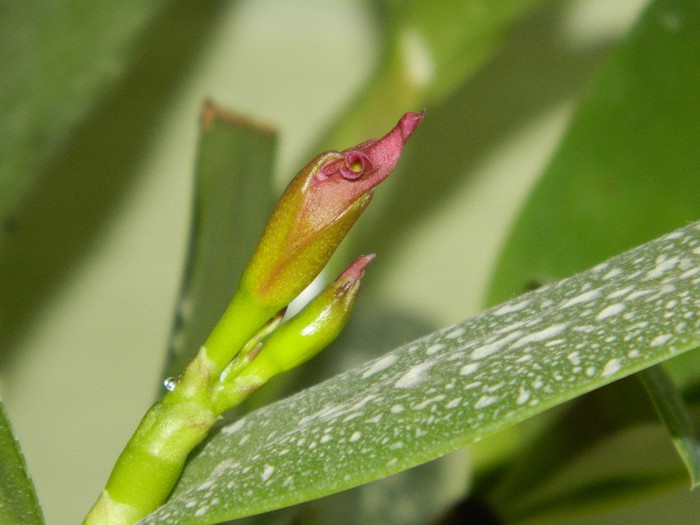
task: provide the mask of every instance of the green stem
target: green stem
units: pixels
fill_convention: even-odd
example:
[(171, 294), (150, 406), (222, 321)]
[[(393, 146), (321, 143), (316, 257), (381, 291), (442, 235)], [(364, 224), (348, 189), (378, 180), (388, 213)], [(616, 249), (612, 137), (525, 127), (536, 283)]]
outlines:
[(170, 405), (160, 402), (152, 407), (146, 414), (134, 435), (120, 456), (105, 488), (84, 521), (84, 525), (130, 525), (154, 511), (164, 502), (177, 481), (191, 450), (202, 441), (217, 419), (213, 412), (195, 403), (181, 403)]
[(214, 364), (208, 357), (206, 350), (202, 349), (186, 369), (175, 389), (167, 394), (147, 412), (117, 461), (104, 490), (84, 520), (83, 525), (131, 525), (155, 510), (165, 501), (178, 479), (191, 450), (201, 442), (218, 418), (209, 401), (209, 392)]
[[(155, 510), (165, 501), (178, 479), (190, 453), (206, 436), (222, 411), (212, 402), (212, 388), (219, 382), (221, 374), (245, 345), (261, 331), (267, 333), (264, 325), (276, 314), (262, 307), (251, 307), (251, 302), (245, 294), (239, 291), (235, 296), (197, 355), (184, 371), (173, 391), (169, 392), (147, 412), (117, 461), (104, 490), (84, 520), (84, 525), (131, 525)], [(270, 324), (272, 330), (280, 320), (280, 316)], [(243, 362), (247, 361), (246, 356), (241, 356)]]
[(208, 356), (214, 364), (215, 375), (219, 375), (238, 353), (277, 312), (278, 308), (266, 309), (261, 307), (256, 308), (254, 302), (249, 299), (248, 295), (240, 287), (232, 300), (203, 345), (207, 350)]

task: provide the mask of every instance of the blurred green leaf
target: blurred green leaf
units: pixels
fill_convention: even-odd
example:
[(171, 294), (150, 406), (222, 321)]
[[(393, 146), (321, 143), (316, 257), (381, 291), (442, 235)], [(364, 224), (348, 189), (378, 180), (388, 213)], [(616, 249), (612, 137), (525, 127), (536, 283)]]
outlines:
[[(680, 466), (677, 457), (661, 426), (653, 423), (633, 426), (607, 439), (597, 441), (580, 455), (566, 461), (553, 477), (545, 483), (534, 486), (517, 500), (498, 507), (507, 523), (550, 523), (583, 515), (588, 517), (593, 513), (633, 503), (681, 487), (688, 477)], [(654, 523), (653, 519), (644, 523)], [(540, 455), (547, 452), (539, 450)]]
[[(655, 423), (657, 418), (641, 384), (635, 377), (628, 377), (582, 396), (547, 414), (548, 421), (510, 460), (501, 474), (475, 490), (504, 518), (510, 520), (533, 514), (540, 516), (563, 506), (561, 499), (563, 494), (577, 495), (595, 490), (595, 486), (610, 482), (611, 478), (628, 476), (620, 473), (640, 468), (639, 464), (649, 464), (637, 454), (629, 454), (619, 460), (615, 469), (599, 467), (607, 462), (609, 448), (620, 441), (620, 436), (633, 432), (642, 453), (647, 453), (649, 447), (657, 445), (662, 434)], [(674, 471), (674, 480), (679, 480), (681, 473), (677, 459), (667, 453), (661, 462), (644, 472), (646, 489), (667, 487), (669, 471)], [(639, 496), (637, 484), (633, 483), (625, 487), (621, 485), (605, 502), (610, 503)], [(569, 475), (572, 470), (580, 473), (575, 476)], [(666, 446), (664, 452), (670, 452), (670, 447)]]
[[(157, 15), (144, 33), (127, 71), (87, 117), (70, 133), (65, 128), (57, 151), (42, 168), (41, 183), (34, 185), (18, 210), (0, 231), (0, 317), (3, 327), (0, 336), (0, 358), (4, 359), (46, 300), (62, 288), (63, 280), (99, 243), (100, 236), (110, 224), (129, 190), (138, 180), (145, 155), (152, 146), (164, 114), (207, 38), (221, 11), (223, 0), (202, 3), (196, 0), (186, 0), (171, 3)], [(80, 39), (81, 30), (92, 32), (89, 19), (66, 33), (67, 40), (80, 41), (89, 57), (91, 45)], [(21, 8), (31, 13), (37, 4), (31, 1)], [(9, 148), (14, 142), (0, 141), (0, 148)], [(119, 6), (110, 5), (101, 9), (116, 11)], [(22, 172), (22, 177), (32, 178), (30, 172)], [(90, 4), (86, 16), (94, 10)]]
[(382, 135), (388, 116), (395, 120), (406, 111), (417, 111), (427, 105), (438, 102), (467, 79), (498, 49), (499, 40), (515, 21), (541, 0), (500, 0), (486, 4), (480, 0), (460, 0), (452, 2), (426, 2), (419, 0), (379, 0), (376, 5), (383, 24), (384, 51), (369, 82), (332, 128), (332, 132), (323, 136), (322, 147), (336, 147), (354, 143), (363, 138)]
[(679, 391), (671, 378), (661, 366), (654, 366), (638, 374), (654, 404), (661, 419), (672, 436), (673, 442), (690, 475), (692, 488), (697, 488), (700, 483), (700, 438), (694, 418)]
[(148, 24), (167, 3), (163, 0), (145, 2), (129, 0), (116, 4), (108, 3), (97, 4), (83, 0), (62, 0), (33, 2), (4, 2), (0, 12), (0, 220), (4, 221), (39, 174), (42, 167), (66, 142), (67, 136), (124, 73), (139, 40)]
[(578, 111), (560, 147), (522, 210), (504, 247), (490, 283), (487, 304), (496, 304), (527, 289), (531, 283), (545, 282), (571, 275), (612, 255), (700, 217), (700, 155), (700, 106), (697, 102), (700, 85), (700, 5), (693, 0), (661, 0), (652, 3), (625, 40), (607, 61)]
[(0, 401), (0, 473), (0, 523), (7, 525), (43, 525), (44, 521), (40, 507), (31, 481), (29, 477), (24, 459), (18, 444), (13, 435), (3, 404)]
[(196, 183), (188, 257), (177, 309), (175, 324), (170, 339), (165, 377), (179, 373), (205, 340), (232, 298), (240, 275), (256, 244), (273, 204), (272, 181), (276, 135), (271, 130), (229, 113), (208, 102), (204, 109), (203, 120), (196, 171)]
[[(700, 162), (694, 152), (700, 148), (700, 108), (695, 102), (700, 84), (700, 73), (696, 66), (700, 58), (700, 5), (684, 0), (664, 0), (652, 3), (620, 46), (608, 59), (577, 113), (560, 147), (523, 209), (506, 243), (491, 281), (487, 298), (488, 304), (495, 304), (530, 287), (569, 275), (608, 257), (613, 253), (639, 243), (700, 216), (700, 201), (696, 198), (700, 185), (697, 175)], [(572, 449), (558, 457), (556, 469), (567, 470), (569, 461), (576, 462), (579, 451)], [(606, 437), (611, 440), (625, 425), (619, 420), (617, 428), (608, 428)], [(531, 480), (524, 492), (540, 490), (536, 481)], [(682, 357), (685, 364), (698, 360), (694, 353)], [(581, 433), (568, 432), (569, 439), (584, 439)], [(581, 450), (594, 445), (583, 441), (579, 445)], [(635, 488), (630, 484), (625, 494), (632, 494)]]
[[(700, 223), (696, 223), (618, 256), (583, 273), (542, 288), (394, 350), (379, 359), (246, 416), (213, 436), (186, 467), (184, 475), (167, 504), (140, 523), (206, 524), (262, 512), (312, 499), (395, 473), (440, 456), (582, 394), (670, 358), (700, 345)], [(668, 310), (669, 301), (674, 301), (674, 309)]]

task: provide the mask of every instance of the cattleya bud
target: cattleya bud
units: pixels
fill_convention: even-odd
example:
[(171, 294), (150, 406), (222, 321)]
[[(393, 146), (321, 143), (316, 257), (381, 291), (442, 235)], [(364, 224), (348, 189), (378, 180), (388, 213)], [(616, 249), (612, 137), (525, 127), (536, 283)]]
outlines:
[(236, 405), (274, 376), (297, 367), (313, 357), (326, 347), (340, 334), (348, 319), (356, 298), (365, 268), (374, 259), (374, 254), (359, 256), (341, 275), (294, 317), (277, 327), (265, 342), (259, 344), (258, 349), (246, 357), (250, 362), (243, 368), (235, 361), (229, 366), (236, 367), (235, 372), (229, 373), (228, 368), (223, 373), (224, 380), (216, 387), (215, 396), (216, 412), (222, 412)]
[(405, 143), (421, 122), (424, 113), (408, 113), (404, 115), (393, 129), (382, 138), (372, 139), (340, 152), (333, 151), (320, 154), (291, 181), (272, 214), (253, 254), (242, 275), (235, 295), (219, 323), (212, 332), (204, 345), (215, 371), (221, 371), (246, 342), (250, 340), (265, 323), (286, 306), (318, 275), (348, 231), (371, 200), (374, 188), (389, 176), (397, 164)]
[(374, 188), (389, 176), (396, 165), (406, 142), (421, 121), (424, 113), (406, 113), (392, 130), (382, 138), (370, 140), (341, 152), (327, 152), (318, 156), (294, 178), (284, 193), (270, 219), (252, 257), (241, 278), (240, 286), (247, 291), (251, 299), (276, 311), (285, 306), (301, 292), (319, 273), (351, 227), (371, 200)]
[(364, 270), (374, 255), (360, 256), (332, 283), (291, 320), (283, 321), (285, 308), (318, 274), (371, 199), (373, 189), (389, 175), (396, 165), (406, 142), (422, 120), (423, 113), (406, 113), (393, 130), (380, 139), (373, 139), (341, 152), (329, 152), (319, 155), (293, 179), (276, 207), (242, 276), (234, 296), (220, 319), (194, 358), (187, 366), (178, 380), (168, 386), (168, 393), (148, 411), (118, 460), (104, 490), (84, 521), (85, 525), (112, 524), (130, 525), (146, 516), (163, 503), (175, 485), (190, 453), (204, 438), (223, 412), (238, 405), (272, 377), (300, 365), (318, 353), (337, 337), (346, 323), (357, 294)]

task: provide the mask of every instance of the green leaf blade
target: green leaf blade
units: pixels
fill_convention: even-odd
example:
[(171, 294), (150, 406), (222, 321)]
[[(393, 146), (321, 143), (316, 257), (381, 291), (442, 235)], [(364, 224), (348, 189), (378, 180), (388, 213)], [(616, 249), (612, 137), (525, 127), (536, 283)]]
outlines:
[(135, 1), (121, 2), (117, 8), (112, 5), (97, 6), (90, 2), (15, 2), (4, 5), (0, 25), (0, 163), (0, 218), (11, 212), (38, 174), (43, 165), (64, 143), (69, 132), (123, 74), (129, 62), (131, 54), (148, 24), (168, 2), (161, 0), (147, 3)]
[(700, 38), (700, 6), (691, 0), (660, 0), (651, 3), (625, 39), (607, 60), (576, 114), (560, 146), (523, 208), (504, 246), (489, 286), (486, 304), (495, 304), (524, 291), (533, 280), (546, 282), (569, 276), (611, 256), (700, 218), (700, 179), (697, 175), (700, 165), (696, 152), (700, 149), (700, 105), (696, 102), (700, 85)]
[(573, 277), (542, 288), (404, 346), (372, 362), (256, 412), (223, 429), (212, 438), (188, 466), (179, 485), (166, 505), (141, 522), (145, 525), (173, 522), (202, 525), (262, 512), (312, 499), (395, 473), (440, 456), (575, 397), (700, 345), (700, 222), (664, 236)]
[(29, 476), (23, 456), (18, 444), (14, 437), (4, 406), (0, 402), (0, 470), (1, 474), (0, 479), (0, 523), (7, 525), (44, 525), (42, 512), (37, 499), (33, 485)]
[(387, 115), (400, 115), (409, 110), (417, 111), (424, 106), (436, 103), (448, 96), (472, 75), (498, 50), (499, 40), (517, 20), (541, 1), (537, 0), (497, 1), (486, 5), (478, 0), (461, 0), (457, 2), (427, 3), (414, 0), (400, 4), (384, 0), (376, 3), (384, 16), (381, 22), (384, 27), (384, 52), (377, 65), (376, 72), (334, 126), (331, 133), (323, 138), (322, 145), (335, 148), (356, 142), (363, 137), (378, 136), (385, 127)]
[[(596, 507), (618, 506), (640, 497), (640, 493), (655, 494), (680, 486), (684, 475), (678, 464), (678, 457), (666, 436), (666, 431), (657, 423), (657, 416), (641, 383), (636, 374), (597, 389), (573, 400), (549, 414), (542, 414), (548, 421), (534, 439), (519, 449), (498, 481), (484, 490), (482, 496), (507, 521), (538, 519), (562, 509), (584, 511)], [(595, 502), (596, 491), (604, 487), (614, 488)], [(531, 424), (536, 425), (544, 418), (535, 418)]]
[(691, 482), (691, 488), (696, 489), (700, 483), (700, 436), (693, 416), (685, 402), (680, 392), (667, 372), (660, 366), (655, 366), (638, 373), (642, 382), (655, 406), (659, 416), (671, 435), (674, 445), (688, 472)]
[(196, 173), (195, 201), (187, 262), (178, 304), (176, 320), (171, 335), (165, 377), (179, 373), (208, 336), (233, 296), (241, 273), (256, 244), (273, 204), (272, 180), (276, 135), (268, 128), (251, 122), (208, 103), (204, 110)]

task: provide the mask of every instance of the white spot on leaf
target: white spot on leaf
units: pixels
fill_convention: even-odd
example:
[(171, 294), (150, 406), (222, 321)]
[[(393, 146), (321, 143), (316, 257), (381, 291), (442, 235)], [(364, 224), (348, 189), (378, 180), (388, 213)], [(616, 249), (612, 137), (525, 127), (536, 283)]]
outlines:
[(479, 368), (479, 364), (477, 363), (470, 363), (468, 364), (463, 366), (460, 370), (460, 375), (465, 376), (469, 375), (473, 373)]
[(623, 273), (621, 269), (619, 268), (613, 268), (601, 278), (605, 279), (603, 280), (607, 280), (617, 276)]
[(516, 331), (501, 339), (488, 344), (486, 344), (474, 350), (471, 355), (472, 359), (482, 359), (491, 355), (497, 352), (507, 344), (521, 335), (522, 331)]
[(428, 355), (432, 355), (436, 353), (445, 348), (445, 344), (437, 343), (439, 344), (434, 344), (430, 346), (426, 349), (426, 354)]
[(380, 359), (376, 362), (366, 371), (362, 374), (362, 378), (365, 379), (379, 372), (388, 368), (392, 365), (398, 360), (398, 356), (395, 354), (388, 354)]
[(395, 387), (400, 388), (412, 388), (424, 382), (427, 378), (426, 372), (434, 365), (430, 362), (424, 362), (413, 367), (407, 372), (395, 383)]
[(588, 302), (600, 297), (601, 293), (600, 289), (595, 289), (583, 293), (567, 301), (561, 305), (561, 308), (567, 308), (579, 304)]
[(496, 316), (501, 316), (515, 312), (519, 311), (525, 308), (530, 302), (529, 300), (525, 300), (518, 303), (510, 304), (506, 304), (492, 313)]
[(651, 341), (650, 346), (652, 347), (656, 347), (660, 346), (664, 344), (669, 340), (671, 339), (672, 335), (670, 334), (663, 334), (657, 336)]
[(519, 391), (519, 394), (517, 399), (516, 402), (519, 406), (525, 403), (530, 399), (530, 395), (531, 395), (529, 391), (521, 387)]
[(621, 303), (617, 303), (608, 306), (601, 311), (596, 317), (597, 320), (601, 320), (618, 315), (625, 310), (625, 305)]
[(452, 400), (445, 405), (447, 407), (445, 408), (451, 409), (457, 407), (461, 402), (462, 398), (460, 397), (459, 397)]
[(499, 398), (495, 396), (484, 395), (475, 403), (474, 407), (477, 409), (485, 408), (493, 404), (499, 400)]
[(465, 331), (463, 328), (459, 327), (451, 331), (445, 335), (445, 338), (450, 339), (456, 339), (464, 335)]
[(512, 347), (514, 350), (532, 342), (539, 342), (558, 335), (564, 331), (568, 325), (568, 323), (559, 323), (561, 324), (556, 324), (544, 329), (524, 336), (514, 343)]
[(222, 428), (221, 432), (226, 435), (229, 435), (234, 433), (238, 431), (242, 428), (244, 424), (244, 420), (240, 419), (234, 423), (223, 428)]
[(621, 363), (618, 358), (614, 358), (606, 363), (601, 373), (601, 377), (607, 377), (613, 375), (621, 369)]
[(265, 465), (262, 473), (261, 476), (262, 481), (266, 481), (271, 477), (275, 470), (274, 466), (269, 465)]

